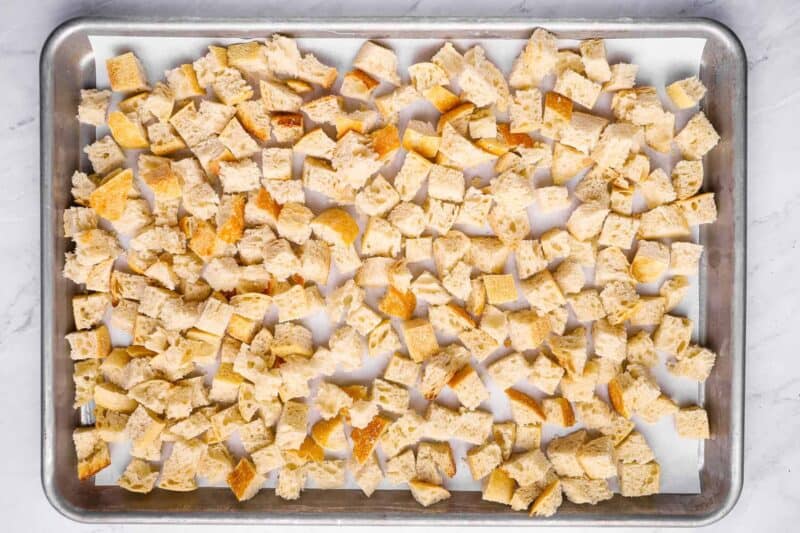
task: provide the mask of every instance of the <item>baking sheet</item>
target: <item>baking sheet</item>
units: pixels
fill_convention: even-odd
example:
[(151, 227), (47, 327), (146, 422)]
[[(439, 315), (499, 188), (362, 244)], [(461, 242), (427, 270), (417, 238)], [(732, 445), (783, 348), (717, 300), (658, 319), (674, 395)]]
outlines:
[[(658, 86), (663, 101), (667, 102), (663, 87), (675, 79), (698, 74), (705, 39), (689, 38), (655, 38), (651, 39), (606, 39), (609, 62), (633, 62), (640, 66), (637, 83)], [(211, 40), (204, 38), (104, 36), (89, 36), (95, 54), (97, 87), (108, 87), (106, 70), (102, 67), (107, 59), (131, 49), (141, 59), (151, 82), (162, 79), (164, 71), (203, 55), (208, 44), (228, 44), (239, 41), (232, 39)], [(695, 494), (700, 492), (699, 469), (703, 458), (702, 441), (680, 439), (675, 432), (671, 417), (665, 417), (658, 424), (648, 425), (634, 418), (637, 428), (650, 443), (661, 466), (661, 490), (665, 493)], [(363, 39), (341, 38), (299, 38), (298, 43), (302, 52), (312, 52), (324, 62), (336, 66), (342, 74), (351, 68), (352, 61)], [(397, 51), (402, 78), (407, 81), (407, 65), (429, 59), (444, 41), (431, 39), (386, 39), (379, 41)], [(453, 40), (461, 52), (478, 43), (487, 51), (487, 56), (507, 74), (513, 60), (526, 42), (518, 39), (494, 39), (490, 40)], [(663, 391), (682, 404), (702, 401), (702, 387), (696, 383), (670, 376), (665, 370), (663, 358), (654, 373)], [(484, 370), (486, 365), (510, 351), (497, 351), (477, 369), (493, 395), (482, 407), (493, 412), (496, 421), (511, 420), (511, 413), (502, 391), (493, 385)], [(464, 458), (469, 445), (460, 441), (451, 441), (458, 464), (457, 475), (444, 481), (448, 489), (458, 491), (480, 490), (480, 484), (472, 480)], [(356, 372), (336, 374), (328, 380), (340, 383), (367, 382), (382, 373), (389, 356), (370, 358), (365, 355), (363, 367)], [(114, 444), (112, 448), (112, 465), (99, 473), (94, 480), (99, 485), (114, 484), (128, 462), (127, 445)], [(563, 226), (570, 211), (544, 215), (533, 205), (529, 210), (534, 238), (553, 226)], [(688, 316), (695, 322), (695, 339), (698, 334), (701, 289), (694, 278), (684, 303), (672, 313)], [(322, 312), (301, 322), (313, 330), (315, 343), (325, 344), (333, 325)], [(401, 113), (401, 126), (410, 118), (434, 121), (438, 114), (427, 103), (421, 102)], [(674, 154), (652, 157), (653, 167), (660, 166), (668, 172), (680, 157)], [(580, 426), (564, 429), (546, 425), (543, 434), (543, 443), (556, 435), (572, 432)], [(610, 116), (610, 96), (604, 94), (593, 112)], [(480, 167), (467, 174), (468, 178), (479, 177), (485, 184), (491, 176), (490, 167)], [(324, 200), (307, 192), (307, 201), (315, 212), (324, 206)], [(452, 406), (459, 405), (454, 396), (447, 388), (437, 401)], [(400, 154), (392, 164), (381, 171), (388, 178), (394, 176), (402, 160)], [(334, 272), (324, 294), (350, 276)], [(676, 112), (676, 129), (681, 127), (695, 110)], [(538, 397), (543, 396), (534, 386), (521, 382), (514, 387)], [(426, 402), (414, 390), (411, 404), (421, 411)], [(369, 290), (367, 300), (375, 308), (381, 291)], [(419, 263), (411, 267), (416, 276), (423, 268), (435, 272), (432, 264)], [(537, 186), (549, 184), (547, 172), (535, 176)], [(126, 344), (126, 335), (112, 331), (114, 343)], [(560, 40), (559, 48), (577, 48), (577, 41)], [(644, 286), (643, 292), (656, 292), (660, 282)], [(230, 446), (234, 452), (241, 452), (241, 447), (235, 436)], [(468, 227), (458, 227), (467, 234), (487, 233)], [(378, 490), (399, 488), (384, 480)], [(523, 306), (522, 300), (502, 307), (510, 309)], [(265, 486), (274, 487), (275, 476), (273, 472)], [(508, 272), (515, 272), (511, 257), (506, 267)], [(273, 311), (265, 321), (271, 325), (276, 319)], [(349, 476), (346, 488), (358, 488)], [(550, 89), (554, 80), (547, 80), (542, 89)], [(424, 314), (425, 305), (419, 305), (416, 314)], [(454, 340), (440, 335), (440, 344)], [(571, 315), (569, 328), (579, 325)], [(605, 397), (605, 387), (598, 387), (598, 393)], [(383, 84), (377, 94), (391, 89)], [(297, 178), (301, 158), (295, 161)], [(311, 423), (318, 418), (312, 408)], [(312, 397), (319, 379), (312, 383)], [(135, 154), (129, 162), (135, 169)], [(98, 137), (106, 133), (103, 129), (98, 129)], [(594, 279), (588, 269), (586, 279)], [(568, 185), (573, 189), (577, 178)]]

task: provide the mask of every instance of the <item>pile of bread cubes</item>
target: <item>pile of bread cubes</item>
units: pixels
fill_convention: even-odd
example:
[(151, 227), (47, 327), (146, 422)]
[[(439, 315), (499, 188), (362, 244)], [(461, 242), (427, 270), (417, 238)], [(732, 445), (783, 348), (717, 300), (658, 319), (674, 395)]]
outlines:
[[(665, 87), (671, 103), (664, 107), (655, 86), (635, 86), (636, 64), (608, 64), (603, 40), (581, 41), (579, 52), (558, 49), (555, 35), (536, 28), (506, 77), (478, 45), (462, 53), (446, 42), (429, 61), (410, 65), (405, 82), (392, 49), (366, 41), (339, 85), (337, 69), (326, 65), (285, 36), (209, 49), (204, 57), (165, 72), (166, 81), (151, 84), (138, 58), (131, 51), (106, 61), (111, 90), (82, 90), (77, 119), (111, 132), (84, 148), (94, 173), (72, 175), (73, 206), (63, 211), (64, 235), (75, 243), (65, 259), (63, 274), (77, 285), (73, 301), (75, 331), (67, 335), (74, 366), (75, 408), (93, 408), (95, 425), (74, 429), (78, 477), (86, 480), (110, 464), (109, 443), (128, 441), (132, 458), (117, 483), (132, 492), (196, 490), (198, 477), (211, 484), (227, 482), (237, 500), (253, 498), (274, 470), (277, 496), (298, 499), (305, 487), (343, 488), (349, 475), (368, 497), (383, 480), (408, 487), (419, 504), (429, 506), (450, 498), (445, 481), (457, 468), (450, 440), (472, 444), (464, 459), (484, 498), (536, 516), (552, 516), (565, 498), (579, 505), (612, 499), (612, 477), (625, 498), (658, 493), (660, 466), (636, 425), (673, 417), (678, 435), (691, 439), (710, 438), (708, 417), (701, 405), (680, 406), (661, 390), (651, 371), (658, 365), (682, 379), (705, 382), (715, 363), (716, 353), (692, 343), (692, 320), (673, 314), (697, 274), (703, 246), (690, 242), (693, 228), (716, 220), (714, 193), (702, 193), (704, 156), (720, 138), (697, 105), (707, 90), (695, 76)], [(529, 210), (562, 214), (567, 221), (533, 238)], [(370, 382), (347, 383), (347, 375), (373, 359), (385, 360), (384, 371)], [(329, 339), (316, 343), (307, 320), (320, 313), (333, 325)], [(683, 157), (670, 171), (652, 167), (649, 155), (674, 151)], [(439, 112), (436, 125), (406, 115), (420, 103)], [(489, 403), (508, 402), (513, 420), (495, 421)], [(609, 93), (613, 117), (591, 112), (602, 93)], [(130, 339), (128, 346), (112, 346), (109, 327)], [(559, 436), (542, 444), (543, 425), (557, 426)], [(310, 209), (305, 194), (323, 197), (323, 209)], [(126, 168), (127, 150), (138, 150), (135, 168)], [(460, 406), (436, 400), (446, 388)], [(393, 178), (383, 174), (397, 159), (399, 170)], [(676, 115), (684, 112), (685, 126), (676, 134)], [(229, 449), (233, 438), (244, 451)]]

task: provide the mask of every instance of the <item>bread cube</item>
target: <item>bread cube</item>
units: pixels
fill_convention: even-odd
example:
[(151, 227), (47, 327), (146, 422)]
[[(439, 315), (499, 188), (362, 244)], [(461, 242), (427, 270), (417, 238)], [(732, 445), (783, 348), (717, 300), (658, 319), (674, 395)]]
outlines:
[(371, 97), (374, 90), (379, 85), (379, 81), (374, 78), (362, 70), (355, 69), (345, 74), (339, 93), (343, 96), (367, 102)]
[(620, 90), (633, 88), (635, 84), (635, 79), (639, 69), (638, 65), (626, 63), (617, 63), (610, 66), (610, 78), (603, 86), (603, 92), (611, 92)]
[(585, 430), (580, 430), (562, 437), (555, 438), (547, 445), (547, 456), (559, 476), (566, 477), (580, 477), (584, 475), (584, 470), (578, 458), (578, 452), (587, 440), (587, 434)]
[(570, 402), (566, 399), (562, 397), (556, 397), (552, 398), (547, 398), (543, 399), (541, 404), (546, 416), (546, 422), (555, 425), (562, 427), (569, 427), (575, 424), (575, 417)]
[(436, 503), (438, 503), (450, 497), (450, 492), (438, 485), (415, 479), (408, 482), (409, 488), (415, 500), (424, 507), (428, 507)]
[(653, 339), (655, 348), (674, 356), (679, 355), (688, 347), (690, 342), (693, 328), (693, 324), (690, 319), (683, 317), (678, 317), (671, 315), (664, 315), (660, 325), (653, 334)]
[(689, 345), (683, 352), (679, 354), (677, 359), (672, 361), (667, 361), (667, 369), (672, 375), (679, 376), (703, 383), (708, 378), (716, 360), (716, 354), (710, 350), (696, 345)]
[[(615, 247), (625, 250), (630, 249), (635, 236), (640, 227), (640, 220), (635, 218), (614, 213), (610, 213), (605, 220), (597, 243), (602, 246)], [(647, 238), (644, 234), (640, 234), (640, 237)]]
[(650, 448), (642, 434), (634, 430), (621, 442), (615, 447), (615, 455), (616, 459), (621, 465), (630, 464), (646, 464), (655, 459), (652, 449)]
[[(381, 437), (381, 447), (387, 457), (392, 457), (396, 455), (406, 447), (414, 445), (423, 435), (425, 423), (423, 418), (412, 410), (407, 412), (391, 423)], [(422, 458), (422, 447), (417, 454)], [(392, 409), (398, 412), (403, 412), (398, 410)]]
[(468, 410), (462, 407), (460, 412), (453, 425), (452, 429), (453, 437), (471, 444), (481, 444), (486, 441), (492, 430), (493, 417), (491, 413), (480, 410)]
[(409, 482), (416, 477), (416, 461), (412, 448), (407, 450), (396, 456), (389, 459), (386, 466), (387, 470), (386, 475), (390, 482), (397, 484)]
[(686, 109), (697, 105), (706, 93), (706, 88), (700, 80), (695, 75), (690, 77), (676, 81), (666, 87), (667, 94), (677, 108), (681, 109)]
[(351, 439), (353, 443), (353, 458), (361, 465), (365, 464), (370, 458), (379, 440), (391, 422), (388, 418), (377, 414), (364, 428), (354, 428), (351, 432)]
[(678, 199), (683, 200), (691, 197), (697, 194), (702, 186), (704, 177), (703, 162), (698, 160), (680, 160), (673, 168), (671, 175), (672, 185)]
[(543, 452), (537, 448), (533, 450), (514, 455), (511, 459), (503, 464), (500, 468), (504, 471), (521, 486), (525, 486), (533, 484), (543, 480), (548, 471), (553, 467)]
[(683, 209), (677, 204), (659, 206), (649, 211), (642, 213), (639, 220), (638, 237), (646, 239), (677, 238), (690, 236), (689, 226)]
[(627, 345), (627, 360), (632, 363), (642, 365), (646, 367), (654, 367), (658, 362), (658, 358), (653, 341), (647, 331), (642, 330), (628, 338)]
[(544, 341), (551, 330), (552, 326), (548, 316), (539, 314), (537, 311), (529, 310), (522, 310), (509, 313), (508, 318), (508, 331), (511, 342), (511, 347), (516, 350), (520, 351), (536, 349)]
[(149, 90), (146, 73), (138, 58), (132, 52), (128, 52), (111, 58), (106, 61), (106, 66), (108, 73), (108, 77), (112, 91), (119, 92), (133, 92)]
[(84, 480), (93, 476), (101, 470), (111, 464), (111, 459), (107, 443), (102, 440), (94, 427), (82, 427), (73, 430), (73, 441), (77, 458), (77, 474), (79, 480)]
[(694, 439), (710, 439), (710, 434), (708, 416), (706, 410), (698, 406), (688, 406), (690, 407), (680, 408), (675, 414), (675, 422), (678, 435), (683, 438)]
[(661, 392), (655, 381), (650, 376), (644, 375), (636, 375), (628, 370), (612, 379), (609, 383), (608, 387), (609, 395), (611, 402), (617, 412), (624, 417), (629, 418), (636, 412), (646, 406), (651, 402), (658, 398)]
[(619, 464), (619, 477), (620, 493), (625, 497), (638, 497), (656, 494), (660, 492), (660, 465), (654, 461), (646, 464)]
[(499, 466), (503, 459), (501, 449), (498, 444), (493, 442), (472, 448), (468, 450), (466, 460), (470, 470), (473, 479), (478, 480), (482, 479), (488, 475)]
[(546, 419), (546, 414), (535, 399), (525, 394), (514, 389), (506, 389), (505, 392), (510, 402), (513, 418), (518, 425), (537, 425), (543, 423)]
[(691, 226), (694, 225), (714, 223), (717, 218), (717, 209), (714, 198), (714, 193), (705, 193), (696, 195), (686, 199), (675, 202), (675, 204), (680, 210), (687, 223)]
[(487, 372), (494, 382), (502, 389), (507, 389), (517, 382), (527, 378), (532, 372), (531, 366), (522, 353), (512, 353), (495, 361), (487, 367)]
[(448, 385), (452, 388), (461, 404), (468, 409), (476, 409), (481, 403), (489, 398), (489, 393), (479, 375), (471, 365), (467, 364), (462, 368), (449, 380)]
[(563, 493), (570, 502), (577, 504), (586, 504), (595, 505), (601, 501), (607, 500), (612, 498), (613, 494), (609, 487), (607, 479), (590, 479), (582, 477), (574, 478), (562, 478), (560, 481), (562, 487)]
[(509, 505), (511, 501), (515, 487), (515, 480), (507, 474), (502, 468), (495, 468), (489, 475), (483, 489), (482, 500)]
[(679, 133), (675, 136), (674, 140), (680, 149), (684, 158), (691, 160), (699, 160), (719, 142), (720, 137), (704, 113), (700, 111), (693, 116)]

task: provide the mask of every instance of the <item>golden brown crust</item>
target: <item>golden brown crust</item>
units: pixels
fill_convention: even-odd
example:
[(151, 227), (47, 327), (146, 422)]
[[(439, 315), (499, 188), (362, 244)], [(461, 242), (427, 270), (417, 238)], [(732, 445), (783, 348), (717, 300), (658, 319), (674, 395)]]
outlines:
[(364, 464), (369, 458), (380, 438), (386, 430), (391, 421), (387, 418), (381, 415), (376, 415), (365, 428), (352, 428), (351, 437), (353, 444), (353, 456), (359, 464)]
[(408, 320), (412, 315), (416, 306), (416, 298), (412, 291), (409, 290), (404, 293), (399, 291), (394, 287), (390, 285), (387, 290), (379, 305), (379, 310), (390, 316)]
[(245, 224), (244, 220), (245, 196), (238, 194), (233, 196), (231, 204), (231, 209), (230, 216), (224, 220), (217, 230), (217, 236), (224, 241), (232, 244), (237, 242), (243, 235)]
[(393, 124), (389, 124), (371, 133), (374, 151), (378, 154), (380, 161), (387, 161), (394, 157), (400, 147), (400, 140), (398, 128)]
[(258, 475), (254, 465), (246, 458), (242, 458), (233, 470), (227, 475), (227, 483), (238, 500), (242, 501), (247, 499), (247, 494), (254, 480)]
[(129, 169), (125, 169), (103, 183), (91, 193), (89, 201), (91, 208), (100, 216), (109, 220), (117, 220), (122, 216), (127, 202), (128, 196), (132, 188), (133, 178), (133, 172)]

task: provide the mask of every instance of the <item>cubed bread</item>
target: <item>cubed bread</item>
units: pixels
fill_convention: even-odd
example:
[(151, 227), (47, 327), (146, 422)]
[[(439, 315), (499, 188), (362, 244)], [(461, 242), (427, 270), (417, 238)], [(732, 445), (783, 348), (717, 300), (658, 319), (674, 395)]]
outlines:
[(395, 484), (405, 483), (410, 481), (416, 477), (416, 461), (413, 449), (408, 449), (394, 457), (390, 458), (387, 462), (386, 469), (386, 476), (389, 481)]
[(697, 105), (706, 93), (706, 88), (702, 82), (695, 75), (691, 77), (679, 80), (669, 84), (666, 88), (667, 94), (677, 108), (682, 109), (686, 109)]
[(524, 452), (514, 455), (500, 467), (504, 471), (521, 486), (527, 486), (539, 482), (544, 479), (547, 473), (552, 467), (551, 463), (540, 449), (534, 449), (529, 451)]
[(569, 427), (575, 424), (575, 417), (570, 402), (565, 398), (561, 397), (543, 398), (541, 405), (545, 413), (546, 422), (555, 425), (562, 427)]
[(678, 435), (683, 438), (692, 439), (710, 439), (709, 421), (706, 410), (698, 406), (688, 406), (690, 407), (680, 408), (675, 414), (675, 424)]
[(361, 465), (365, 464), (370, 458), (381, 437), (391, 422), (389, 419), (381, 415), (377, 415), (363, 428), (354, 428), (351, 432), (351, 439), (353, 443), (353, 458)]
[(448, 383), (449, 387), (454, 391), (459, 400), (462, 405), (469, 409), (475, 409), (485, 400), (489, 399), (489, 393), (479, 375), (471, 365), (466, 365), (452, 377)]
[(487, 480), (484, 485), (482, 493), (482, 499), (487, 501), (509, 505), (511, 501), (515, 487), (515, 481), (501, 468), (495, 468), (489, 475)]
[(403, 327), (403, 335), (411, 358), (416, 362), (424, 361), (428, 359), (439, 351), (439, 345), (432, 327), (429, 321), (422, 318), (416, 318), (404, 322)]
[(108, 445), (105, 441), (102, 440), (94, 427), (83, 427), (74, 429), (72, 436), (77, 458), (77, 470), (78, 480), (84, 480), (93, 476), (106, 467), (111, 464), (111, 460)]
[(571, 477), (569, 478), (562, 478), (560, 481), (562, 487), (563, 493), (570, 502), (577, 504), (586, 504), (595, 505), (601, 501), (611, 499), (613, 495), (606, 479), (590, 479), (582, 477)]
[(144, 91), (149, 89), (146, 73), (139, 59), (135, 56), (133, 52), (129, 52), (111, 58), (106, 61), (109, 82), (113, 91), (129, 93), (139, 91)]
[(584, 470), (578, 458), (578, 452), (587, 440), (587, 434), (585, 430), (580, 430), (562, 437), (554, 438), (547, 446), (547, 455), (558, 475), (564, 477), (580, 477), (584, 475)]
[(682, 154), (686, 159), (695, 160), (700, 159), (715, 146), (719, 142), (720, 137), (704, 113), (700, 111), (691, 118), (680, 132), (675, 136), (674, 140), (680, 149)]
[(645, 407), (651, 402), (658, 398), (661, 392), (658, 386), (650, 376), (642, 374), (640, 375), (635, 375), (628, 370), (612, 379), (608, 386), (610, 399), (616, 411), (621, 415), (629, 419), (632, 414)]
[(432, 483), (414, 479), (408, 482), (409, 488), (414, 499), (424, 507), (428, 507), (447, 499), (450, 497), (450, 492), (443, 487)]
[(512, 416), (518, 425), (538, 425), (546, 421), (546, 414), (539, 404), (534, 398), (514, 389), (506, 389), (505, 393), (509, 400), (511, 406)]

